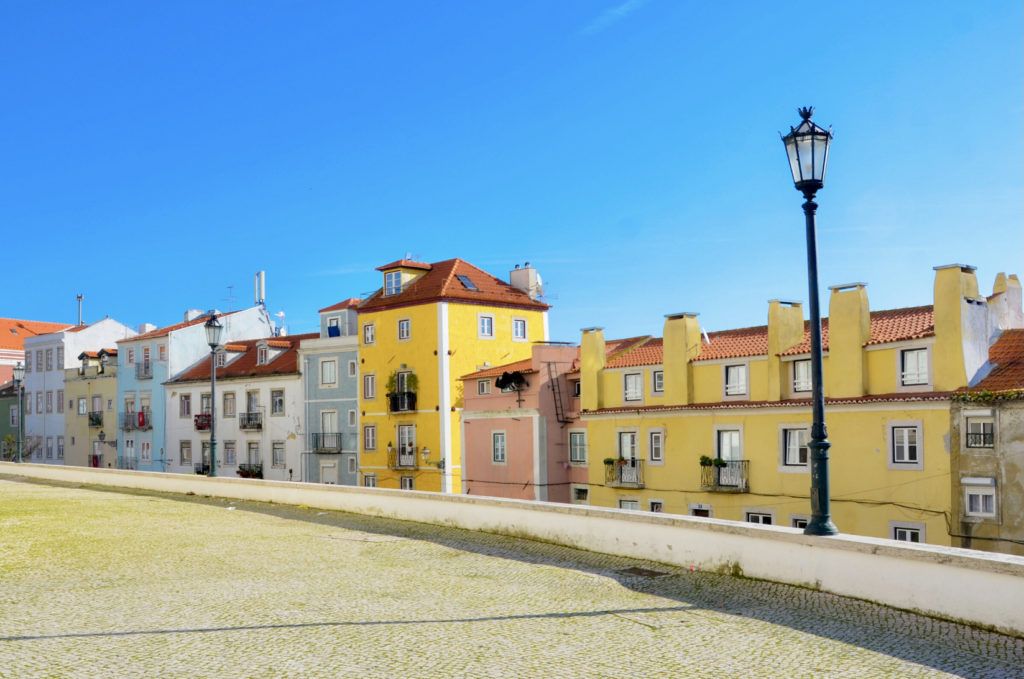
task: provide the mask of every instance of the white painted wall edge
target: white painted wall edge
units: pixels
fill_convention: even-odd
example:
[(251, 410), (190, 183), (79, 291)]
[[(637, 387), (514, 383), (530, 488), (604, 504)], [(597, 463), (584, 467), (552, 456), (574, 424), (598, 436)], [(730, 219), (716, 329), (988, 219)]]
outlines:
[(0, 462), (0, 477), (16, 477), (174, 493), (185, 493), (295, 505), (462, 528), (544, 541), (590, 551), (650, 560), (682, 567), (692, 566), (815, 589), (972, 624), (1024, 638), (1024, 558), (956, 548), (913, 544), (849, 535), (813, 537), (791, 528), (576, 505), (441, 494), (437, 493), (218, 477)]

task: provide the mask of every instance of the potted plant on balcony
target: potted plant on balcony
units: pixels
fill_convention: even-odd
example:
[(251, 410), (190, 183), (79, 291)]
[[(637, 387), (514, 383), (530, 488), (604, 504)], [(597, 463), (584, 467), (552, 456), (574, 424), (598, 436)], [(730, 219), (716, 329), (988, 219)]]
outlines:
[(603, 461), (605, 465), (610, 467), (614, 465), (616, 461), (615, 458), (611, 457), (607, 457)]
[(713, 465), (713, 461), (711, 457), (707, 455), (702, 455), (699, 460), (700, 466), (705, 467), (709, 467)]
[(727, 461), (723, 459), (719, 458), (715, 458), (713, 461), (713, 465), (717, 468), (727, 467)]

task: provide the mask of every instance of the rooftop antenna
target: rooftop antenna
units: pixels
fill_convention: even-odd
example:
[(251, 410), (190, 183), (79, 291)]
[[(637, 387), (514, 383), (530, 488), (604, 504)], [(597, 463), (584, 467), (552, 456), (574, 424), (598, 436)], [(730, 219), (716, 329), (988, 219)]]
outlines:
[(78, 312), (78, 325), (81, 326), (83, 325), (82, 316), (82, 303), (84, 296), (82, 293), (77, 294)]
[(254, 296), (256, 305), (263, 305), (265, 301), (265, 271), (261, 270), (255, 274), (255, 292)]
[(235, 298), (233, 296), (233, 285), (228, 285), (227, 287), (229, 292), (228, 296), (224, 300), (228, 302), (228, 310), (230, 313), (233, 309), (232, 304)]

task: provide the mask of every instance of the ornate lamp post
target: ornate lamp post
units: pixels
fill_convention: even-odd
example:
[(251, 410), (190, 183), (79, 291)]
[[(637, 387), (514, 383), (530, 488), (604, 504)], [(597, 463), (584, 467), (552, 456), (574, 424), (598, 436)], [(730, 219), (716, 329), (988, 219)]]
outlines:
[(13, 369), (13, 374), (18, 400), (18, 422), (17, 427), (18, 431), (17, 446), (17, 462), (21, 464), (22, 460), (23, 421), (23, 393), (22, 386), (25, 373), (25, 365), (19, 361)]
[(811, 440), (808, 444), (811, 452), (811, 482), (810, 497), (812, 516), (804, 532), (810, 535), (834, 535), (839, 532), (831, 519), (828, 462), (829, 443), (824, 417), (824, 398), (822, 376), (822, 347), (818, 287), (816, 244), (816, 204), (814, 200), (817, 191), (823, 187), (832, 133), (811, 122), (813, 107), (798, 109), (802, 122), (782, 138), (786, 149), (795, 186), (806, 197), (803, 206), (806, 223), (810, 320), (812, 390), (812, 419)]
[(210, 465), (208, 476), (217, 477), (216, 464), (216, 437), (215, 433), (216, 423), (215, 413), (216, 409), (216, 396), (215, 392), (216, 372), (216, 350), (220, 343), (223, 330), (223, 326), (218, 320), (216, 314), (212, 314), (205, 325), (206, 338), (211, 351), (211, 379), (210, 422), (211, 439), (210, 444)]

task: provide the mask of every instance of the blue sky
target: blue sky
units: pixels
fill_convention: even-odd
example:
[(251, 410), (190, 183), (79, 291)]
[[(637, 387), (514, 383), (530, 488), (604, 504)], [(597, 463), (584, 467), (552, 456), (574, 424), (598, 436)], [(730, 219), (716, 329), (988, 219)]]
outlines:
[(409, 254), (424, 262), (460, 257), (504, 278), (515, 263), (530, 261), (545, 279), (552, 339), (578, 341), (581, 326), (604, 326), (608, 336), (660, 334), (665, 313), (696, 310), (708, 331), (765, 323), (769, 298), (807, 300), (806, 259), (800, 194), (793, 188), (778, 132), (798, 123), (797, 106), (814, 105), (816, 122), (836, 130), (827, 183), (819, 195), (819, 265), (825, 311), (828, 285), (866, 281), (873, 309), (931, 303), (934, 266), (956, 262), (975, 265), (986, 293), (998, 271), (1021, 272), (1024, 252), (1024, 58), (1021, 2), (860, 2), (856, 3), (684, 2), (680, 0), (516, 0), (512, 2), (380, 2), (7, 2), (0, 6), (0, 53), (5, 91), (0, 109), (0, 208), (8, 286), (0, 316), (74, 322), (79, 291), (88, 322), (109, 315), (130, 325), (177, 323), (186, 308), (227, 308), (232, 285), (235, 309), (252, 303), (252, 274), (266, 269), (268, 309), (285, 312), (290, 333), (313, 330), (319, 308), (380, 287), (376, 266)]

